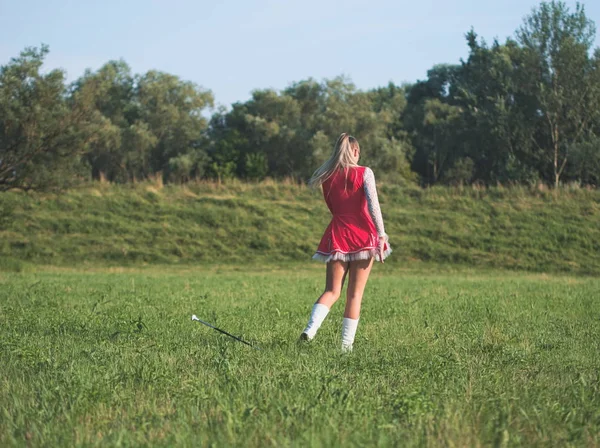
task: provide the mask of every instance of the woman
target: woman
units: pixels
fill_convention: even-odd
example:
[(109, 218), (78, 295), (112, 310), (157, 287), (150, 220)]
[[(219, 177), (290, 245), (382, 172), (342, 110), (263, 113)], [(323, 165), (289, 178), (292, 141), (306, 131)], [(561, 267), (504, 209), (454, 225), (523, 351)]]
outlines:
[(373, 172), (370, 168), (359, 166), (360, 149), (357, 139), (343, 132), (338, 139), (331, 158), (316, 170), (309, 183), (312, 187), (322, 186), (325, 200), (333, 216), (331, 221), (324, 234), (313, 258), (327, 263), (325, 290), (313, 307), (311, 315), (307, 326), (300, 336), (300, 340), (309, 341), (313, 339), (332, 306), (339, 298), (346, 275), (349, 274), (346, 303), (342, 328), (342, 352), (351, 352), (359, 320), (362, 297), (374, 259), (382, 262), (391, 253), (380, 210)]

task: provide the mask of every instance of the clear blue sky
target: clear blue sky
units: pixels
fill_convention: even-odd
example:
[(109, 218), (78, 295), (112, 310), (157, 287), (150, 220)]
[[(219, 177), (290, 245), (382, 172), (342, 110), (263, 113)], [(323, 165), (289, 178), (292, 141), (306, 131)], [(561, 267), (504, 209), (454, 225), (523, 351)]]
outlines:
[[(136, 74), (155, 69), (168, 72), (212, 90), (218, 103), (228, 106), (234, 102), (247, 100), (252, 90), (258, 88), (283, 89), (292, 82), (312, 77), (319, 80), (345, 74), (361, 89), (425, 78), (427, 70), (437, 63), (456, 63), (468, 54), (464, 35), (471, 27), (489, 42), (496, 36), (502, 41), (511, 35), (538, 2), (531, 0), (420, 0), (371, 0), (367, 1), (299, 0), (213, 0), (209, 1), (187, 0), (0, 0), (0, 64), (4, 64), (27, 46), (50, 45), (47, 68), (61, 67), (67, 71), (69, 80), (75, 80), (87, 68), (96, 69), (109, 60), (123, 58)], [(585, 3), (588, 16), (600, 27), (600, 0), (589, 0)]]

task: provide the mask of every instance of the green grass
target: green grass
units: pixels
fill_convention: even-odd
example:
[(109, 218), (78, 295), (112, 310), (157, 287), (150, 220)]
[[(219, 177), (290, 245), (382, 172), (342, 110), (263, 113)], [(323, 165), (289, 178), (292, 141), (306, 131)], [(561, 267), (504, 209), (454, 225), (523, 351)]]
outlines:
[[(330, 218), (320, 192), (291, 184), (267, 182), (252, 185), (235, 182), (227, 185), (207, 184), (190, 184), (184, 187), (141, 184), (122, 186), (97, 183), (61, 194), (48, 194), (12, 192), (0, 194), (0, 269), (15, 272), (30, 270), (40, 265), (81, 266), (113, 266), (149, 264), (205, 264), (214, 262), (237, 264), (249, 259), (283, 264), (309, 260)], [(386, 227), (395, 251), (388, 263), (397, 267), (419, 264), (446, 264), (543, 272), (557, 272), (600, 275), (600, 191), (570, 188), (553, 191), (523, 188), (435, 188), (425, 190), (411, 186), (381, 185), (380, 194)]]
[[(460, 270), (437, 273), (376, 267), (367, 289), (354, 352), (348, 356), (340, 355), (341, 304), (336, 305), (313, 344), (297, 345), (296, 340), (323, 285), (323, 266), (270, 269), (256, 265), (252, 269), (233, 265), (198, 268), (95, 269), (86, 271), (55, 269), (24, 273), (0, 273), (0, 446), (210, 446), (376, 446), (599, 446), (600, 438), (600, 279), (590, 277)], [(258, 352), (189, 320), (192, 313), (262, 347)]]

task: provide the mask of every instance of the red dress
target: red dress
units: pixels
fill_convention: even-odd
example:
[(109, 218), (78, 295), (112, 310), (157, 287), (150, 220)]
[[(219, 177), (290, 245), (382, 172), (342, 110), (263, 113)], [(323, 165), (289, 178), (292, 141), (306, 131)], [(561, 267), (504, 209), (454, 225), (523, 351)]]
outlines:
[[(364, 182), (366, 167), (358, 166), (339, 170), (322, 184), (324, 197), (328, 207), (332, 214), (332, 219), (323, 236), (313, 258), (322, 261), (328, 262), (334, 260), (350, 261), (367, 259), (374, 257), (379, 260), (378, 250), (379, 237), (374, 220), (381, 222), (379, 234), (386, 237), (386, 241), (384, 249), (384, 258), (391, 253), (384, 230), (376, 192), (374, 199), (377, 203), (375, 208), (379, 216), (373, 217), (368, 205)], [(368, 200), (373, 201), (372, 197)]]

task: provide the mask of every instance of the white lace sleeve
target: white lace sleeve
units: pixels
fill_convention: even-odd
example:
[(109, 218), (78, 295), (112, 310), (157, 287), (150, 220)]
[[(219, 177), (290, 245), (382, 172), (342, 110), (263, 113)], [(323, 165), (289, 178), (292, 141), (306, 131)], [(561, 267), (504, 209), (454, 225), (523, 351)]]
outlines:
[(382, 236), (387, 238), (385, 231), (383, 220), (377, 193), (375, 179), (373, 171), (367, 167), (364, 172), (364, 189), (369, 212), (377, 230), (378, 236)]

